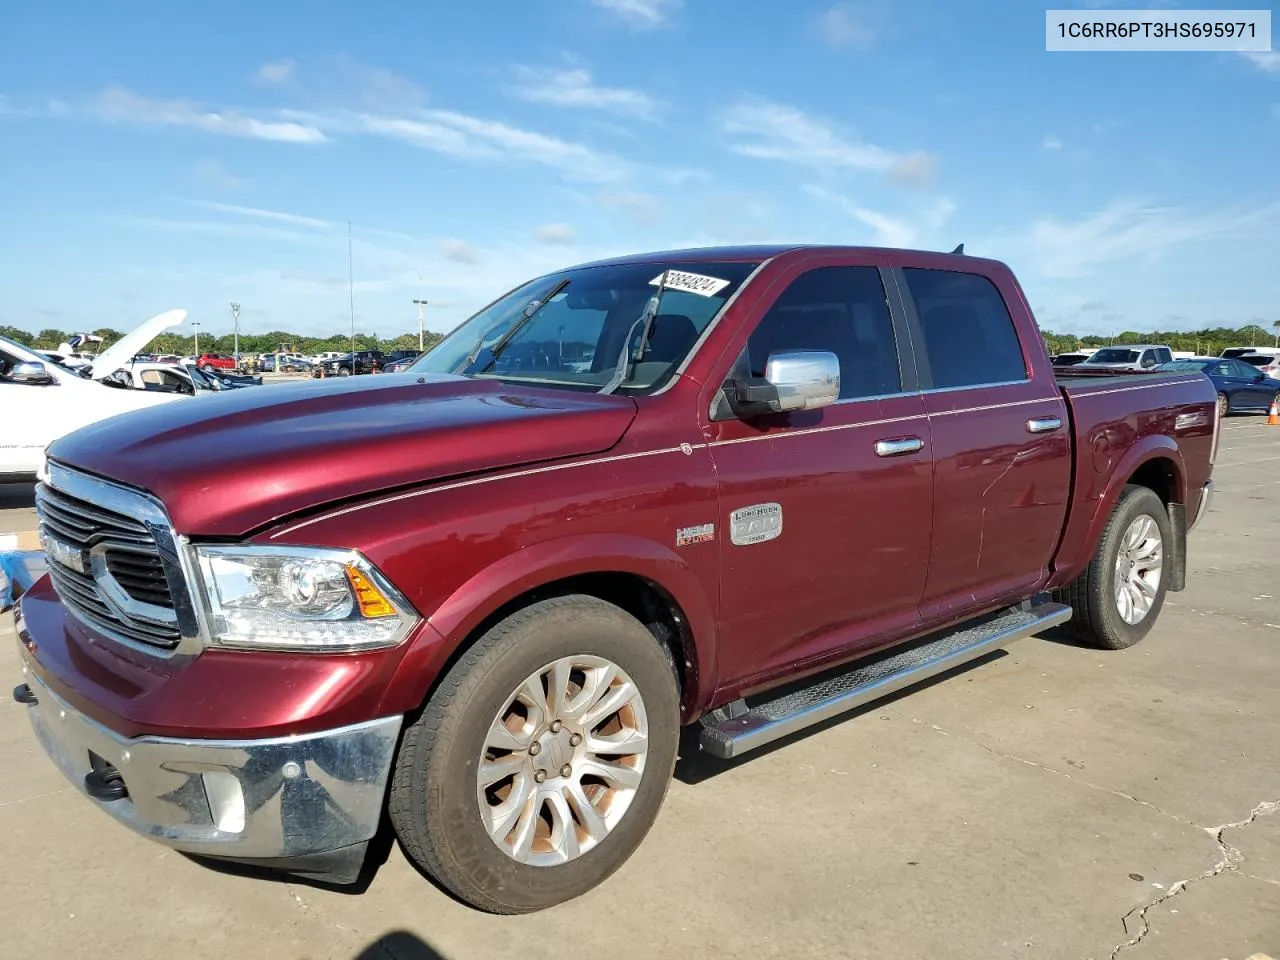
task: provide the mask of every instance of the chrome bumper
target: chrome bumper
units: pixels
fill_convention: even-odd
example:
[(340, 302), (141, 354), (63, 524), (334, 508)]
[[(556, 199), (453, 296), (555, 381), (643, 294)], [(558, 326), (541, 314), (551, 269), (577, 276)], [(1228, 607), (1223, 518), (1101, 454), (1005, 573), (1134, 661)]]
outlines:
[(1207, 480), (1201, 490), (1199, 506), (1194, 520), (1188, 528), (1188, 532), (1194, 529), (1199, 523), (1209, 510), (1214, 490), (1214, 485), (1212, 480)]
[[(36, 701), (27, 706), (37, 739), (64, 775), (103, 810), (142, 835), (183, 852), (240, 860), (294, 860), (369, 842), (377, 830), (402, 717), (394, 716), (312, 735), (249, 741), (184, 740), (155, 737), (125, 739), (71, 708), (24, 668), (29, 695)], [(101, 775), (107, 764), (119, 771), (127, 796), (109, 800), (93, 798), (86, 784)]]

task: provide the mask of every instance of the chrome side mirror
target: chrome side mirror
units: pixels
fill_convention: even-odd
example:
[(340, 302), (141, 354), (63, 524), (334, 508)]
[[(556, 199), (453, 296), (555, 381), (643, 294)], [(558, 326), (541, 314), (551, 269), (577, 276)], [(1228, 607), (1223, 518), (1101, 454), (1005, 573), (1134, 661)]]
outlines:
[(43, 363), (33, 361), (16, 363), (11, 369), (7, 378), (12, 382), (33, 385), (48, 385), (56, 382)]
[(732, 382), (731, 400), (735, 413), (740, 416), (818, 409), (835, 403), (839, 396), (840, 388), (839, 362), (835, 354), (827, 351), (790, 351), (771, 354), (767, 360), (764, 379)]

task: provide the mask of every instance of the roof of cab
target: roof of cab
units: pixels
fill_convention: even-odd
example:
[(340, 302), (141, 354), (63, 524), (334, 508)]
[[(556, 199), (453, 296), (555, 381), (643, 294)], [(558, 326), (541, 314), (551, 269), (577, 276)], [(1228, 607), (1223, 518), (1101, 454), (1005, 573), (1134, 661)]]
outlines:
[(940, 265), (951, 265), (958, 268), (962, 265), (995, 264), (1000, 262), (964, 254), (882, 247), (824, 244), (759, 244), (755, 245), (730, 245), (657, 251), (626, 255), (579, 264), (569, 269), (642, 263), (675, 262), (758, 262), (793, 253), (869, 255), (904, 253), (917, 257), (923, 255)]

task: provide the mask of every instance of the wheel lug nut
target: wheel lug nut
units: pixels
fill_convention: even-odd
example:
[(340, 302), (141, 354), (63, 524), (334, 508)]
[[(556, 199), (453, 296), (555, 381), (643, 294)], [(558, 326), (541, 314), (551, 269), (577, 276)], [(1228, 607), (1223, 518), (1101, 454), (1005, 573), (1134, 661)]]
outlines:
[(553, 734), (555, 733), (559, 733), (562, 727), (561, 721), (555, 719), (550, 725), (550, 730)]
[(561, 777), (567, 778), (571, 775), (572, 771), (571, 765), (566, 763), (561, 767), (560, 772)]
[(543, 770), (537, 770), (534, 775), (535, 782), (540, 784), (544, 782), (546, 778), (546, 772)]
[(575, 747), (581, 744), (582, 740), (581, 734), (572, 734), (569, 741), (570, 745)]
[(535, 742), (530, 745), (529, 750), (529, 754), (532, 756), (537, 756), (541, 751), (541, 746), (539, 742)]

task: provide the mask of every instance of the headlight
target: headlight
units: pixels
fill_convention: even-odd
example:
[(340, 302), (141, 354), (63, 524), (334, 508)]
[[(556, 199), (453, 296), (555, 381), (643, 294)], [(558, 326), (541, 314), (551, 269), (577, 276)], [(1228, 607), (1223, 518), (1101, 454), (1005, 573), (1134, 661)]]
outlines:
[(211, 641), (215, 646), (260, 649), (310, 649), (328, 651), (347, 651), (389, 647), (400, 643), (419, 619), (410, 606), (359, 553), (319, 548), (248, 546), (196, 546), (195, 551), (202, 579)]

